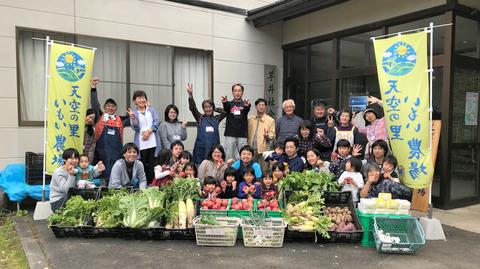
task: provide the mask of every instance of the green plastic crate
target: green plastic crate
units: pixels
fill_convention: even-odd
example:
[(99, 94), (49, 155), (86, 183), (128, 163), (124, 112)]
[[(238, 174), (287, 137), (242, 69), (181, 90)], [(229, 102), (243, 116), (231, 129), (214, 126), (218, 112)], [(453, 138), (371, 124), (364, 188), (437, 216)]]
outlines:
[[(266, 216), (270, 218), (283, 218), (283, 214), (282, 209), (283, 209), (283, 205), (279, 202), (279, 206), (278, 206), (280, 210), (278, 211), (266, 211)], [(257, 206), (254, 206), (257, 208), (257, 213), (260, 214), (263, 212), (263, 209), (258, 209)], [(262, 199), (259, 199), (255, 201), (255, 205), (260, 201), (262, 201)]]
[[(425, 245), (425, 233), (418, 220), (412, 217), (408, 218), (374, 217), (374, 233), (377, 251), (381, 253), (406, 254), (414, 254), (421, 246)], [(395, 237), (399, 240), (391, 243), (392, 239), (387, 242), (383, 241), (379, 233), (380, 231), (391, 236)]]
[[(227, 217), (228, 213), (227, 213), (230, 208), (231, 203), (231, 199), (228, 199), (228, 201), (227, 210), (205, 210), (201, 208), (201, 204), (199, 207), (199, 215), (204, 215), (208, 214), (212, 215), (216, 217)], [(200, 205), (202, 201), (206, 199), (203, 199), (199, 201)], [(221, 199), (224, 200), (226, 199)]]
[[(241, 219), (246, 217), (249, 218), (250, 216), (250, 212), (253, 212), (255, 215), (257, 211), (257, 199), (254, 200), (254, 205), (253, 210), (233, 210), (231, 209), (227, 210), (227, 216), (230, 217), (236, 217)], [(243, 237), (243, 235), (241, 227), (238, 228), (237, 238), (242, 239)], [(230, 209), (231, 204), (231, 200), (229, 206)]]
[(356, 212), (360, 220), (360, 222), (363, 228), (363, 234), (361, 242), (360, 241), (361, 246), (368, 247), (375, 247), (376, 245), (374, 235), (375, 230), (374, 227), (374, 218), (377, 217), (387, 217), (400, 219), (411, 218), (411, 216), (409, 215), (382, 214), (368, 214), (364, 213), (357, 209), (355, 209)]

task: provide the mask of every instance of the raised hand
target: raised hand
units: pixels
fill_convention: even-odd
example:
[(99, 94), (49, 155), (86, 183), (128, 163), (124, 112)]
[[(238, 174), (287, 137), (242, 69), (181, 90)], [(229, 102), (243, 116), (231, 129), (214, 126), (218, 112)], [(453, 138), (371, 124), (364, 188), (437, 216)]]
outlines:
[(248, 99), (246, 99), (245, 102), (245, 106), (248, 106), (246, 107), (251, 106), (250, 100)]
[(135, 119), (135, 113), (129, 108), (128, 107), (126, 111), (129, 116), (132, 120)]
[(105, 166), (102, 161), (99, 161), (97, 164), (98, 173), (99, 172), (103, 172), (105, 170)]
[(237, 184), (236, 180), (235, 182), (234, 180), (232, 183), (232, 190), (236, 190)]
[(327, 127), (333, 128), (334, 126), (333, 116), (330, 116), (326, 119), (328, 119), (327, 125), (329, 126)]
[(234, 162), (234, 160), (233, 159), (229, 159), (227, 162), (227, 167), (230, 167)]
[(221, 99), (222, 103), (229, 101), (228, 100), (227, 96), (221, 96)]
[(100, 80), (98, 77), (93, 77), (91, 80), (91, 88), (96, 88), (97, 85)]
[(222, 184), (220, 184), (222, 189), (225, 190), (227, 186), (227, 182), (225, 180), (220, 183)]
[(188, 83), (187, 86), (187, 92), (190, 97), (193, 93), (193, 84)]
[(66, 169), (68, 174), (73, 175), (77, 174), (76, 173), (76, 170), (74, 166), (72, 165), (67, 165)]
[(322, 128), (318, 128), (317, 131), (317, 135), (321, 137), (325, 135), (325, 133), (323, 129)]
[(356, 143), (353, 147), (351, 156), (352, 155), (353, 156), (357, 156), (361, 155), (360, 152), (363, 148), (361, 145), (357, 144)]

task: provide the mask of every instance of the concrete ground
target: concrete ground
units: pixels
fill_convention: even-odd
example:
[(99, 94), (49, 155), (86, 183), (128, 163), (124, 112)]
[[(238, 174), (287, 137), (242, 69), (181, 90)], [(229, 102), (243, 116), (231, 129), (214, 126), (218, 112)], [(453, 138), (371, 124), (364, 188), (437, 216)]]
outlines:
[(400, 268), (480, 268), (480, 257), (478, 249), (480, 245), (480, 234), (465, 231), (449, 226), (444, 226), (447, 241), (430, 241), (414, 255), (396, 255), (378, 254), (375, 249), (362, 247), (357, 244), (325, 244), (301, 243), (285, 243), (283, 248), (275, 249), (246, 248), (240, 239), (235, 247), (197, 247), (195, 241), (145, 241), (102, 238), (103, 239), (55, 238), (45, 221), (34, 221), (29, 217), (15, 218), (16, 226), (27, 254), (31, 268), (188, 268), (318, 268), (387, 268), (391, 269)]

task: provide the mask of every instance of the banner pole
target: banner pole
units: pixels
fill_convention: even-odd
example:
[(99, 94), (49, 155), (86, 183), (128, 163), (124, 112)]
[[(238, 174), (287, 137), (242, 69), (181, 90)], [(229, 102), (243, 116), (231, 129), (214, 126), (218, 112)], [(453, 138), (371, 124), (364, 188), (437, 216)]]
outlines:
[[(434, 25), (433, 27), (433, 22), (430, 22), (429, 26), (430, 38), (430, 48), (429, 71), (429, 128), (429, 138), (430, 136), (429, 143), (430, 141), (429, 150), (429, 154), (432, 155), (432, 138), (433, 124), (432, 117), (433, 109), (432, 105), (433, 97), (432, 99), (433, 89), (433, 71), (434, 73), (433, 66), (433, 31)], [(432, 177), (430, 181), (429, 190), (429, 205), (428, 218), (431, 219), (433, 214), (432, 196), (433, 174)]]
[(45, 56), (45, 79), (44, 102), (44, 121), (43, 144), (43, 164), (42, 187), (42, 202), (46, 201), (46, 165), (46, 157), (47, 135), (47, 127), (48, 105), (48, 88), (49, 72), (48, 68), (49, 62), (49, 52), (50, 40), (49, 36), (46, 37)]

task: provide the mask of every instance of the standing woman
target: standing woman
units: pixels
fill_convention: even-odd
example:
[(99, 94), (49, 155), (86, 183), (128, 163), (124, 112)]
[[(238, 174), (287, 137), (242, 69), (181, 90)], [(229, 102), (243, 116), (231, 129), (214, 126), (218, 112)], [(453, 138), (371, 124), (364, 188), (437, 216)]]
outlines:
[[(332, 152), (335, 152), (337, 148), (337, 142), (342, 139), (345, 139), (349, 141), (351, 146), (352, 144), (354, 149), (357, 153), (363, 148), (359, 144), (361, 139), (358, 128), (351, 124), (352, 115), (351, 112), (347, 110), (343, 110), (339, 112), (339, 125), (334, 127), (333, 117), (329, 117), (328, 123), (329, 129), (329, 133), (333, 132), (335, 139), (334, 147)], [(360, 154), (353, 155), (356, 156)]]
[(132, 112), (131, 108), (127, 110), (130, 117), (130, 124), (133, 130), (135, 131), (134, 140), (140, 151), (140, 160), (144, 166), (147, 179), (150, 183), (154, 178), (154, 174), (155, 158), (158, 154), (161, 148), (160, 138), (157, 132), (159, 124), (159, 118), (157, 112), (153, 107), (147, 106), (147, 96), (144, 91), (136, 90), (133, 95), (133, 100), (136, 107)]
[(101, 111), (96, 88), (99, 79), (95, 77), (92, 79), (91, 86), (91, 104), (92, 108), (95, 112), (96, 123), (95, 124), (95, 139), (96, 143), (95, 150), (95, 162), (102, 161), (105, 166), (105, 170), (103, 174), (105, 178), (109, 178), (111, 170), (115, 162), (122, 157), (123, 137), (123, 130), (125, 126), (129, 126), (130, 122), (128, 117), (123, 118), (116, 114), (117, 112), (117, 103), (111, 98), (107, 99), (104, 104), (104, 112)]
[(187, 122), (180, 123), (177, 118), (179, 111), (175, 105), (171, 104), (166, 107), (164, 115), (165, 115), (165, 121), (160, 124), (159, 132), (161, 140), (162, 148), (169, 149), (171, 144), (172, 143), (178, 141), (185, 141), (187, 138), (187, 132), (186, 130)]
[(195, 142), (193, 153), (193, 159), (196, 165), (200, 165), (203, 160), (207, 159), (209, 151), (216, 145), (220, 143), (219, 132), (219, 123), (224, 119), (226, 115), (224, 111), (214, 117), (215, 106), (214, 102), (210, 100), (204, 100), (202, 103), (202, 108), (205, 114), (202, 114), (197, 110), (195, 102), (193, 99), (193, 84), (188, 84), (187, 89), (189, 105), (189, 108), (198, 124), (197, 131), (197, 136)]
[(89, 163), (93, 163), (94, 161), (95, 145), (96, 145), (95, 140), (95, 131), (94, 126), (96, 117), (95, 116), (95, 112), (92, 108), (88, 108), (86, 113), (85, 126), (83, 149), (83, 154), (88, 156)]

